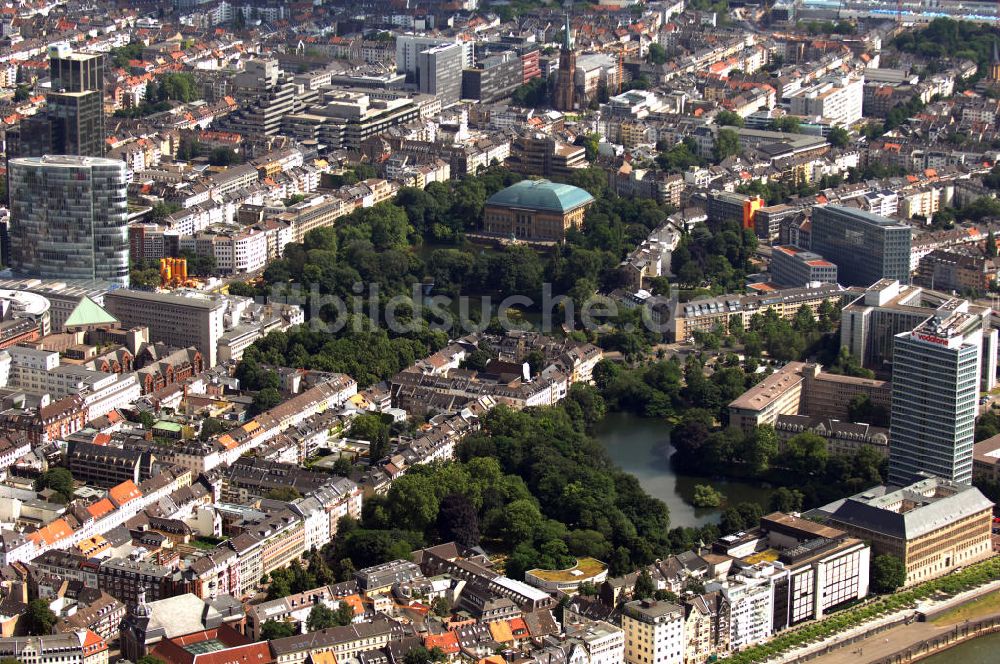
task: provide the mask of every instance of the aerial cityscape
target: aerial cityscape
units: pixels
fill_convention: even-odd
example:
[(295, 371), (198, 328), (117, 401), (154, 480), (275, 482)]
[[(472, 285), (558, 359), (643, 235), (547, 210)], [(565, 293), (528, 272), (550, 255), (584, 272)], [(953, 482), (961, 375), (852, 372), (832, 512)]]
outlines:
[(971, 0), (0, 0), (0, 617), (0, 664), (814, 664), (997, 663), (1000, 636), (1000, 4)]

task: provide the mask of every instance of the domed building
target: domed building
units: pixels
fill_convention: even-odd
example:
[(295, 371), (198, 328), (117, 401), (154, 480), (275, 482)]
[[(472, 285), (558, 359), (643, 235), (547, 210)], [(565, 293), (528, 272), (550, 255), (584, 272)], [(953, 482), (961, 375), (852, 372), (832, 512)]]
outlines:
[(595, 200), (586, 190), (567, 184), (554, 183), (547, 180), (523, 180), (491, 196), (484, 205), (483, 234), (524, 242), (555, 243), (563, 241), (567, 230), (580, 227), (587, 209)]

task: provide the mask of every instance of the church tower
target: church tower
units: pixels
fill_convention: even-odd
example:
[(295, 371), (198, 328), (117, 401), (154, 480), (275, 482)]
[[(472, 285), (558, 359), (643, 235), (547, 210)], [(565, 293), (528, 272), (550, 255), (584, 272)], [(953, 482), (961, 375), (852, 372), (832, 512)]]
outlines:
[(554, 107), (561, 111), (574, 111), (574, 96), (576, 61), (576, 55), (573, 49), (572, 35), (569, 14), (566, 14), (565, 21), (563, 44), (561, 50), (554, 97)]

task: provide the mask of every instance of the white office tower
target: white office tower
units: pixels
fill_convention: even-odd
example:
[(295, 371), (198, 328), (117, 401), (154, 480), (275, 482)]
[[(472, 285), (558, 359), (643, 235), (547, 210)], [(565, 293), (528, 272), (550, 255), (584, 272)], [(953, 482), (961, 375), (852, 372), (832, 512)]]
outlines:
[(911, 330), (894, 335), (892, 364), (892, 393), (889, 478), (890, 485), (907, 486), (929, 474), (966, 484), (971, 483), (975, 419), (981, 375), (989, 376), (985, 382), (991, 383), (996, 369), (996, 332), (984, 325), (983, 315), (969, 312), (969, 302), (952, 298), (939, 307), (933, 316)]

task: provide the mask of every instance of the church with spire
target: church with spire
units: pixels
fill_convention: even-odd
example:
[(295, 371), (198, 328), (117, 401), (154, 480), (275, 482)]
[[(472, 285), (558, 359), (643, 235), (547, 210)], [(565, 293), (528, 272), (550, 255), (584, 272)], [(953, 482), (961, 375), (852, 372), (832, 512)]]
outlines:
[(553, 99), (554, 109), (565, 112), (575, 110), (575, 81), (576, 61), (569, 14), (566, 14), (563, 38)]

